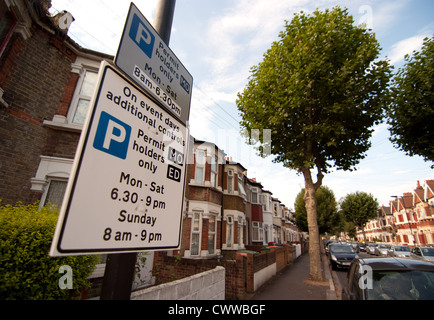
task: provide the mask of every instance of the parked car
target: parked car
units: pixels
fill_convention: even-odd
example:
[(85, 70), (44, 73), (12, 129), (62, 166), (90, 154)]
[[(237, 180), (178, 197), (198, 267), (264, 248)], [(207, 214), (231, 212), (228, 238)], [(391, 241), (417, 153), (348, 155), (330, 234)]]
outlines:
[(372, 244), (368, 244), (366, 248), (366, 252), (373, 255), (375, 254), (375, 247), (376, 247), (379, 245), (375, 243), (370, 243)]
[(351, 244), (351, 245), (356, 252), (360, 252), (360, 243), (355, 241), (353, 241), (349, 243)]
[(415, 257), (415, 258), (434, 262), (434, 248), (430, 247), (414, 247), (412, 251), (411, 252), (413, 257)]
[(364, 243), (359, 243), (359, 250), (365, 252), (367, 251), (367, 245)]
[(330, 262), (333, 270), (337, 269), (338, 267), (342, 268), (346, 268), (350, 267), (352, 261), (357, 257), (357, 253), (356, 252), (351, 245), (335, 244), (333, 244), (329, 246), (330, 256)]
[(352, 264), (348, 273), (348, 283), (344, 286), (343, 295), (343, 299), (350, 300), (434, 300), (434, 264), (426, 261), (404, 258), (383, 257), (377, 258), (355, 259)]
[(378, 256), (387, 256), (388, 254), (388, 250), (390, 250), (391, 246), (392, 245), (386, 244), (379, 244), (379, 245), (375, 247), (375, 255)]
[(392, 246), (388, 252), (388, 256), (397, 257), (410, 257), (411, 255), (411, 250), (408, 246), (404, 246), (396, 245), (397, 246)]
[(334, 240), (329, 241), (326, 245), (325, 250), (327, 255), (329, 255), (330, 247), (329, 249), (330, 245), (334, 244), (338, 244), (338, 242)]

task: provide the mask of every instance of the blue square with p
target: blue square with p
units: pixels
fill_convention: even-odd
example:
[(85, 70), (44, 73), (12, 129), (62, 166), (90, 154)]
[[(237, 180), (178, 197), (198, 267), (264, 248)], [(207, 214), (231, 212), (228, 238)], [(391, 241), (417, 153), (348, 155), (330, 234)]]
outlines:
[(132, 129), (129, 125), (125, 123), (105, 112), (101, 112), (101, 114), (96, 133), (94, 143), (93, 145), (95, 149), (102, 151), (109, 154), (121, 159), (126, 159)]
[(146, 26), (141, 20), (137, 14), (134, 15), (129, 33), (130, 38), (134, 41), (141, 50), (142, 50), (151, 60), (155, 41), (155, 36)]

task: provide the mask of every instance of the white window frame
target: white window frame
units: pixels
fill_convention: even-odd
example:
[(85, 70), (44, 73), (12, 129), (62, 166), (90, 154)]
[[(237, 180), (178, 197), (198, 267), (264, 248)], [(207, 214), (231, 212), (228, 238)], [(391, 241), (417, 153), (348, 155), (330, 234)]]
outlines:
[(54, 187), (54, 183), (52, 182), (60, 182), (64, 184), (63, 196), (58, 203), (52, 203), (52, 204), (57, 206), (60, 210), (60, 208), (62, 204), (64, 195), (66, 190), (66, 186), (68, 181), (67, 179), (51, 178), (48, 178), (48, 182), (44, 192), (41, 198), (40, 203), (40, 207), (42, 207), (48, 204), (47, 202), (49, 193), (52, 189)]
[[(201, 254), (201, 249), (202, 229), (202, 219), (203, 215), (202, 212), (197, 211), (193, 211), (191, 222), (191, 227), (190, 248), (190, 255), (193, 257), (199, 257)], [(194, 251), (193, 244), (193, 236), (194, 236), (197, 235), (198, 237), (198, 243), (197, 251), (198, 252)], [(197, 216), (198, 218), (198, 228), (196, 231), (195, 226), (195, 220)]]
[(234, 190), (234, 174), (233, 170), (229, 170), (228, 172), (227, 189), (227, 193), (229, 194), (233, 194)]
[[(261, 242), (264, 240), (264, 236), (263, 223), (258, 221), (252, 221), (252, 241), (257, 242)], [(255, 230), (257, 230), (256, 234), (257, 236), (255, 239)]]
[(234, 217), (232, 216), (227, 216), (226, 219), (226, 242), (225, 244), (227, 248), (233, 248), (234, 244)]
[(238, 173), (238, 191), (241, 196), (243, 196), (243, 197), (247, 202), (247, 195), (245, 190), (243, 186), (243, 174)]
[[(199, 185), (203, 185), (205, 180), (206, 160), (206, 155), (207, 157), (206, 150), (198, 149), (197, 149), (195, 155), (196, 153), (196, 159), (195, 176), (194, 178), (195, 184)], [(198, 173), (198, 168), (202, 170), (202, 173), (200, 177)], [(203, 159), (200, 161), (199, 153), (200, 154), (203, 153)]]
[[(88, 67), (83, 67), (80, 73), (80, 77), (77, 83), (73, 97), (68, 111), (67, 120), (69, 124), (82, 125), (84, 124), (80, 122), (74, 122), (75, 115), (77, 110), (79, 101), (84, 100), (88, 102), (89, 106), (92, 99), (93, 93), (96, 87), (97, 81), (98, 70)], [(85, 95), (81, 94), (81, 90), (84, 84), (85, 77), (89, 73), (93, 73), (96, 77), (95, 84), (91, 95)], [(87, 115), (87, 110), (86, 113)]]
[[(208, 253), (209, 255), (213, 255), (216, 254), (216, 249), (217, 221), (217, 215), (215, 214), (210, 214), (209, 217), (208, 221), (209, 225), (208, 230)], [(213, 219), (214, 223), (214, 230), (212, 231), (210, 225), (211, 227), (211, 223), (210, 223)], [(210, 248), (210, 240), (212, 236), (213, 241), (211, 251)]]
[(259, 195), (258, 188), (254, 187), (252, 189), (252, 204), (258, 204), (258, 199), (259, 201), (258, 197)]
[[(43, 125), (56, 130), (60, 130), (72, 132), (81, 132), (83, 128), (83, 124), (73, 123), (72, 119), (75, 113), (79, 94), (86, 70), (99, 73), (98, 72), (102, 60), (95, 60), (79, 56), (75, 62), (71, 66), (71, 73), (81, 75), (77, 82), (71, 102), (69, 106), (68, 111), (66, 116), (62, 115), (54, 115), (52, 120), (44, 120)], [(97, 90), (97, 84), (93, 91)]]
[(210, 179), (210, 183), (212, 187), (217, 187), (218, 168), (218, 161), (217, 157), (211, 157), (211, 164), (210, 166), (211, 170)]
[(70, 174), (72, 169), (73, 159), (61, 158), (56, 157), (40, 156), (41, 160), (35, 176), (36, 177), (31, 178), (31, 191), (40, 192), (42, 193), (40, 204), (41, 208), (45, 203), (45, 202), (51, 182), (52, 180), (63, 181), (68, 181)]

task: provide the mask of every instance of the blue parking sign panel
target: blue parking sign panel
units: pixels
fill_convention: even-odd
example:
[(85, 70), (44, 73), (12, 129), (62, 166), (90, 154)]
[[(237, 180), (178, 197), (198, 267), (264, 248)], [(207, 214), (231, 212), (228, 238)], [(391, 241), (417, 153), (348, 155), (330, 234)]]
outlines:
[(94, 142), (94, 148), (112, 155), (121, 159), (126, 159), (131, 133), (131, 127), (125, 123), (105, 112), (101, 112), (101, 114)]
[(137, 14), (134, 14), (130, 30), (128, 35), (150, 60), (153, 53), (155, 41), (155, 37), (153, 33), (146, 26)]

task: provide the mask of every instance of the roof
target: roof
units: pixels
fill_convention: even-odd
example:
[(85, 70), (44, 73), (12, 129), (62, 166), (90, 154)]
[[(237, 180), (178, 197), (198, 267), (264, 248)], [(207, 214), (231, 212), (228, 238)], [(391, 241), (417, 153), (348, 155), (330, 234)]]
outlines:
[(427, 188), (427, 194), (425, 195), (426, 199), (426, 200), (431, 198), (434, 197), (434, 180), (427, 180), (425, 181)]
[(420, 260), (401, 258), (385, 257), (383, 258), (366, 258), (358, 259), (363, 265), (367, 265), (371, 267), (373, 271), (394, 271), (410, 271), (414, 270), (434, 272), (434, 265), (433, 263)]

